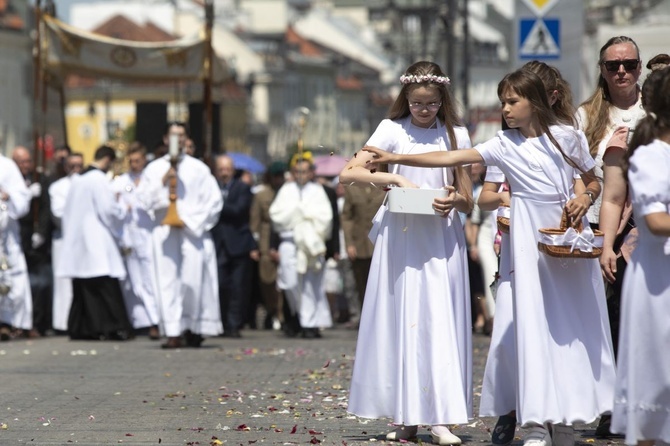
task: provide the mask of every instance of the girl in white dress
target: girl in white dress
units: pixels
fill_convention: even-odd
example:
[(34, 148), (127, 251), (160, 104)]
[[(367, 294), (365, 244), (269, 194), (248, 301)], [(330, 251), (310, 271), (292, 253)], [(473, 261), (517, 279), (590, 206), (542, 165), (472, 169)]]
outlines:
[(667, 320), (670, 313), (670, 193), (670, 69), (650, 73), (643, 87), (643, 102), (648, 113), (638, 124), (630, 145), (628, 178), (639, 234), (638, 244), (627, 267), (623, 282), (621, 318), (615, 399), (611, 430), (625, 435), (626, 445), (670, 444), (670, 356), (666, 353), (670, 342), (670, 325)]
[[(440, 215), (390, 213), (383, 204), (376, 216), (371, 236), (375, 245), (362, 313), (349, 401), (348, 411), (361, 417), (372, 418), (390, 417), (399, 427), (387, 435), (388, 440), (404, 441), (417, 435), (417, 425), (431, 425), (432, 440), (438, 444), (460, 444), (461, 440), (450, 432), (446, 424), (466, 424), (472, 416), (472, 372), (470, 296), (464, 230), (458, 212), (469, 212), (473, 205), (469, 175), (461, 168), (443, 168), (425, 169), (397, 166), (389, 173), (367, 168), (367, 162), (373, 158), (369, 152), (360, 152), (349, 161), (340, 174), (340, 182), (346, 185), (354, 183), (437, 189), (446, 188), (449, 192), (446, 198), (437, 199), (433, 205), (440, 208)], [(448, 151), (471, 146), (467, 130), (457, 125), (458, 120), (446, 77), (437, 64), (423, 61), (410, 66), (401, 78), (402, 88), (387, 118), (382, 121), (367, 143), (390, 153), (424, 153), (438, 150)]]
[[(427, 167), (450, 166), (478, 162), (499, 167), (509, 182), (512, 193), (510, 227), (511, 280), (516, 351), (516, 418), (522, 426), (530, 428), (523, 442), (528, 445), (547, 446), (553, 444), (547, 428), (554, 428), (554, 442), (562, 446), (574, 442), (573, 424), (579, 422), (590, 423), (613, 406), (614, 369), (603, 283), (597, 260), (554, 258), (538, 252), (539, 228), (557, 227), (565, 207), (572, 222), (580, 222), (592, 201), (590, 195), (598, 196), (600, 187), (592, 171), (594, 163), (588, 152), (584, 136), (571, 127), (558, 124), (550, 107), (542, 80), (529, 70), (518, 70), (506, 76), (497, 87), (504, 118), (511, 129), (499, 132), (497, 136), (473, 149), (415, 155), (400, 155), (369, 147), (364, 149), (376, 155), (372, 163), (398, 163)], [(587, 192), (573, 197), (573, 177), (580, 171)]]
[[(511, 293), (511, 271), (509, 234), (501, 234), (499, 279), (497, 284), (496, 305), (497, 316), (494, 321), (491, 341), (484, 374), (479, 415), (483, 417), (498, 416), (498, 420), (491, 433), (491, 440), (494, 446), (505, 446), (513, 441), (516, 427), (516, 366), (515, 362), (516, 352), (514, 337), (513, 304)], [(543, 62), (531, 60), (522, 67), (535, 73), (541, 78), (548, 96), (548, 101), (559, 123), (575, 127), (574, 109), (570, 85), (563, 78), (559, 70)], [(510, 195), (507, 188), (501, 192), (501, 188), (506, 181), (503, 173), (495, 166), (489, 166), (483, 188), (477, 204), (483, 209), (495, 210), (502, 205), (510, 206)], [(574, 187), (576, 194), (584, 193), (584, 184), (577, 175)]]

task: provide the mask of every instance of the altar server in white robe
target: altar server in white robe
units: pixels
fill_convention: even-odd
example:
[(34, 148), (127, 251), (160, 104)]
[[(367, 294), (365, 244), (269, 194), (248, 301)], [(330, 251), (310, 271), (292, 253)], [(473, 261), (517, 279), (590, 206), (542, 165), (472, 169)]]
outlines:
[(52, 237), (53, 284), (53, 308), (52, 325), (54, 329), (63, 332), (67, 332), (67, 322), (72, 300), (72, 283), (70, 278), (56, 277), (56, 269), (62, 247), (62, 220), (67, 196), (69, 192), (73, 176), (78, 175), (83, 168), (83, 156), (79, 153), (73, 153), (67, 156), (64, 166), (66, 175), (52, 183), (49, 187), (48, 191), (50, 199), (50, 209), (54, 229)]
[[(188, 347), (199, 347), (204, 337), (220, 335), (223, 331), (219, 303), (216, 254), (209, 230), (217, 223), (222, 206), (222, 197), (216, 181), (207, 165), (183, 152), (184, 143), (187, 137), (185, 123), (169, 123), (164, 142), (170, 147), (170, 153), (151, 162), (144, 171), (136, 193), (148, 210), (154, 213), (156, 225), (152, 233), (155, 253), (159, 305), (161, 312), (161, 329), (168, 339), (162, 348), (178, 348), (182, 346), (182, 334)], [(170, 181), (173, 177), (177, 179), (174, 194), (177, 213), (184, 226), (163, 224), (170, 204)]]
[(113, 188), (120, 196), (121, 201), (128, 207), (128, 212), (124, 221), (121, 241), (127, 273), (122, 285), (124, 299), (130, 320), (135, 329), (148, 329), (148, 334), (151, 339), (159, 339), (158, 327), (160, 320), (160, 312), (156, 295), (156, 281), (153, 248), (151, 237), (152, 232), (155, 225), (153, 213), (147, 211), (144, 205), (138, 198), (136, 191), (140, 181), (143, 170), (146, 165), (146, 149), (140, 143), (132, 143), (128, 149), (127, 156), (130, 171), (117, 177), (114, 182)]
[(270, 218), (281, 239), (279, 249), (278, 287), (285, 292), (292, 313), (298, 313), (304, 337), (311, 338), (320, 337), (319, 328), (331, 327), (332, 319), (326, 294), (324, 281), (325, 265), (326, 240), (330, 234), (333, 216), (330, 201), (322, 185), (312, 182), (314, 169), (310, 153), (306, 152), (300, 157), (294, 157), (291, 168), (295, 181), (285, 183), (279, 190), (269, 210)]
[(0, 155), (0, 340), (5, 341), (10, 339), (11, 329), (32, 330), (32, 298), (26, 262), (21, 246), (20, 233), (18, 220), (29, 212), (32, 196), (17, 166), (12, 160)]
[(57, 277), (72, 277), (73, 297), (68, 320), (68, 332), (71, 339), (127, 340), (133, 337), (133, 331), (127, 316), (120, 285), (126, 274), (118, 242), (122, 223), (127, 209), (119, 203), (112, 190), (107, 174), (116, 157), (114, 148), (102, 146), (96, 150), (93, 163), (80, 175), (73, 178), (66, 202), (62, 220), (63, 244), (57, 266)]

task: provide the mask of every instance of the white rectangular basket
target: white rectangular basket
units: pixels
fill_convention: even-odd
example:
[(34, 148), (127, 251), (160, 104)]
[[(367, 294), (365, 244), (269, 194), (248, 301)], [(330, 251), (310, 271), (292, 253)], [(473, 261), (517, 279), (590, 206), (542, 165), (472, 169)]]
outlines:
[(399, 213), (430, 215), (442, 215), (434, 211), (433, 204), (434, 199), (439, 197), (443, 198), (447, 196), (448, 191), (445, 189), (425, 189), (411, 188), (391, 187), (388, 193), (388, 208), (390, 212)]

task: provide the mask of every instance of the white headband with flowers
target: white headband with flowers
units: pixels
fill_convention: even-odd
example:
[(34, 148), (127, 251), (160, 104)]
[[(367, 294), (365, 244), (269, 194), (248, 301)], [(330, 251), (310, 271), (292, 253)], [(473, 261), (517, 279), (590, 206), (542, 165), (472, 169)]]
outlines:
[(399, 79), (402, 84), (420, 83), (429, 82), (437, 83), (441, 84), (450, 85), (450, 78), (445, 76), (429, 75), (401, 75)]

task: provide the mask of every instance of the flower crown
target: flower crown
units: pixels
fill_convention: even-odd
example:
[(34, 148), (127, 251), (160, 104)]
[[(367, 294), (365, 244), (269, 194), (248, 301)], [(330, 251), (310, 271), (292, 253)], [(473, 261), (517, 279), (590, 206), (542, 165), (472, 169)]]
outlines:
[(445, 76), (441, 76), (429, 74), (425, 75), (401, 75), (399, 79), (402, 84), (420, 83), (429, 82), (450, 85), (450, 78)]

